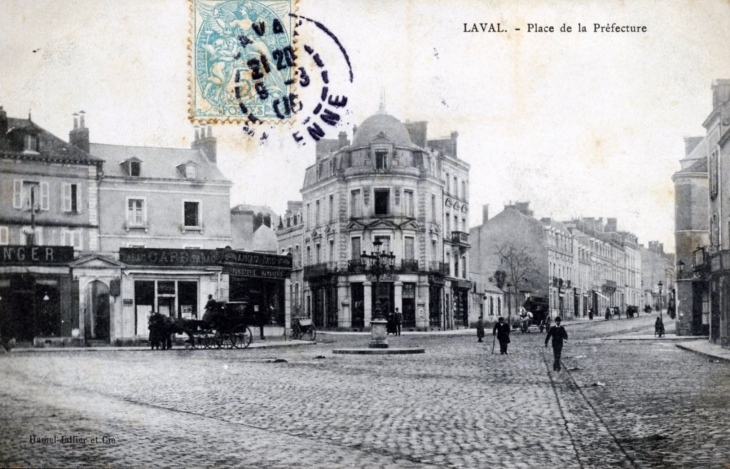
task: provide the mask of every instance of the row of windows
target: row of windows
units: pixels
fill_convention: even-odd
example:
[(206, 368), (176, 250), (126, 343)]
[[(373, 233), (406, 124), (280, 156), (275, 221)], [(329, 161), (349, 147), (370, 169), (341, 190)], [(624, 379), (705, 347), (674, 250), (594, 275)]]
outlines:
[[(459, 231), (468, 232), (468, 227), (467, 222), (465, 217), (461, 217), (461, 225), (459, 222), (459, 218), (457, 214), (453, 214), (453, 231)], [(447, 211), (445, 217), (446, 228), (445, 230), (447, 238), (451, 232), (451, 214)]]
[(0, 226), (0, 245), (8, 245), (12, 244), (25, 245), (51, 245), (72, 246), (78, 250), (83, 249), (83, 230), (79, 229), (59, 228), (47, 228), (26, 226), (11, 232), (10, 227), (6, 226)]
[[(13, 209), (40, 211), (50, 211), (51, 199), (49, 182), (45, 181), (35, 181), (15, 179), (13, 182)], [(81, 184), (62, 183), (61, 188), (61, 210), (64, 212), (77, 213), (81, 213), (82, 209), (81, 194)]]
[(445, 172), (445, 181), (446, 185), (445, 188), (446, 194), (464, 200), (468, 200), (468, 195), (467, 180), (459, 180), (455, 174), (451, 180), (449, 172)]
[[(146, 197), (128, 197), (126, 200), (126, 222), (129, 227), (146, 227), (148, 222)], [(192, 201), (184, 200), (182, 207), (182, 225), (186, 228), (193, 229), (198, 228), (202, 228), (202, 203), (199, 201)]]

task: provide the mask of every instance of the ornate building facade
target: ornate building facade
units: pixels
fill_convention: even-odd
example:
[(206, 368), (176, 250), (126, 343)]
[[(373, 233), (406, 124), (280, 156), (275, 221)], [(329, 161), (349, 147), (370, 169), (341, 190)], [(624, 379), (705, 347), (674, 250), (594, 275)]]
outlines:
[[(377, 302), (387, 311), (401, 310), (405, 328), (416, 329), (465, 327), (469, 322), (469, 292), (472, 284), (469, 280), (468, 197), (469, 165), (458, 157), (456, 132), (446, 139), (427, 140), (427, 122), (404, 123), (386, 113), (382, 104), (380, 110), (354, 129), (352, 143), (343, 131), (337, 140), (319, 140), (317, 147), (316, 163), (306, 170), (302, 191), (301, 224), (290, 222), (278, 231), (280, 249), (285, 252), (292, 250), (295, 266), (299, 248), (302, 261), (301, 292), (301, 312), (313, 318), (317, 327), (355, 329), (368, 328)], [(375, 282), (361, 254), (376, 251), (378, 243), (381, 251), (395, 254), (395, 268)], [(297, 215), (290, 210), (285, 218), (298, 220)], [(300, 283), (292, 277), (294, 287)]]

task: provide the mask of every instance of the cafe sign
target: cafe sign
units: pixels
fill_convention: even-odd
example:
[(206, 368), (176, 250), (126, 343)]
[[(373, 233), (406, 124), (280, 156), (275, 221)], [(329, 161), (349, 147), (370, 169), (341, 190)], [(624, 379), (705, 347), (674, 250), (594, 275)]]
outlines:
[(232, 275), (265, 278), (284, 278), (288, 277), (292, 264), (291, 256), (238, 251), (227, 249), (206, 250), (202, 249), (167, 249), (145, 248), (120, 248), (120, 261), (128, 265), (135, 266), (178, 267), (188, 266), (193, 267), (222, 266), (225, 272)]
[(71, 246), (47, 246), (41, 245), (35, 246), (13, 245), (0, 246), (0, 265), (34, 265), (65, 264), (74, 261), (74, 248)]

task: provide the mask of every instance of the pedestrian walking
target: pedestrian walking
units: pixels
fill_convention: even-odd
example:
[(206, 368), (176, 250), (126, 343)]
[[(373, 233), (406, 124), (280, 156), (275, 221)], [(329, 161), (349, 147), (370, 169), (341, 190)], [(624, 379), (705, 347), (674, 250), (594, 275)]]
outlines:
[(401, 335), (401, 331), (403, 318), (402, 314), (399, 310), (399, 308), (396, 308), (395, 313), (395, 322), (396, 330), (397, 334), (395, 335), (399, 336)]
[(591, 308), (588, 309), (588, 314), (589, 320), (593, 320), (593, 309)]
[(387, 330), (386, 335), (387, 335), (391, 334), (396, 335), (395, 317), (395, 313), (391, 312), (388, 312), (386, 317), (387, 323)]
[(553, 371), (561, 371), (561, 367), (560, 363), (562, 351), (564, 343), (568, 338), (567, 332), (561, 324), (561, 318), (557, 317), (555, 320), (555, 326), (551, 327), (545, 339), (545, 347), (547, 347), (549, 341), (552, 337), (552, 344), (554, 355)]
[(500, 343), (500, 354), (508, 354), (507, 349), (510, 342), (509, 333), (510, 335), (510, 325), (505, 323), (503, 317), (499, 317), (498, 320), (493, 329), (493, 334)]
[(655, 323), (655, 335), (661, 338), (664, 335), (665, 331), (664, 325), (661, 316), (658, 316)]
[(609, 307), (606, 308), (605, 318), (607, 321), (610, 320), (611, 312)]
[(480, 315), (476, 326), (478, 341), (479, 342), (483, 342), (483, 340), (482, 340), (485, 335), (483, 320), (483, 315)]

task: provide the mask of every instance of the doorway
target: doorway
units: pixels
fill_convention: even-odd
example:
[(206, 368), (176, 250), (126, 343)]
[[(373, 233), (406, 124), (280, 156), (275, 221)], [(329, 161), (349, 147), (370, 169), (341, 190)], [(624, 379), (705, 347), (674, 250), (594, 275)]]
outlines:
[(87, 287), (86, 294), (85, 335), (86, 339), (109, 341), (110, 337), (110, 316), (109, 287), (99, 280), (91, 282)]

